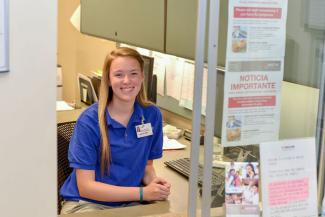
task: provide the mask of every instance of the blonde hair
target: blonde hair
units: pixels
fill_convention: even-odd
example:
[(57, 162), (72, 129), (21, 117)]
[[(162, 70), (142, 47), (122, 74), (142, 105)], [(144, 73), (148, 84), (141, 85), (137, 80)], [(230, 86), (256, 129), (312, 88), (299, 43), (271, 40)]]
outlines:
[[(107, 109), (108, 104), (112, 101), (113, 91), (109, 84), (110, 84), (110, 77), (109, 79), (110, 69), (111, 65), (114, 60), (119, 57), (130, 57), (136, 59), (139, 63), (143, 74), (144, 62), (140, 54), (135, 50), (130, 48), (122, 47), (114, 50), (108, 54), (105, 60), (99, 93), (98, 108), (98, 115), (99, 123), (101, 138), (101, 157), (100, 161), (101, 175), (103, 176), (105, 172), (109, 172), (109, 166), (111, 162), (111, 153), (109, 139), (109, 135), (105, 116)], [(135, 100), (142, 106), (146, 107), (152, 104), (149, 100), (148, 102), (145, 89), (143, 81), (140, 90)]]

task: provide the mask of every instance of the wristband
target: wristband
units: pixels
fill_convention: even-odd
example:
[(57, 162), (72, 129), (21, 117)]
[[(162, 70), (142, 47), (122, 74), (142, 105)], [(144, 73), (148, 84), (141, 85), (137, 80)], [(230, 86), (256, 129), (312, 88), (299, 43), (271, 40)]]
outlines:
[(143, 201), (143, 187), (140, 187), (139, 189), (140, 199), (140, 203), (144, 202)]

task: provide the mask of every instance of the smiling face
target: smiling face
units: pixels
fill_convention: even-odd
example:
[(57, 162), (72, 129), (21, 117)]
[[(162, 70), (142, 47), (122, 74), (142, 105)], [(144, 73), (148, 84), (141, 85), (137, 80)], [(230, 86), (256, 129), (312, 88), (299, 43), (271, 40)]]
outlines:
[(118, 57), (113, 60), (110, 67), (110, 71), (109, 75), (110, 85), (113, 91), (113, 100), (116, 101), (135, 103), (134, 102), (141, 88), (142, 83), (144, 79), (144, 76), (139, 63), (135, 58), (129, 57)]
[(249, 176), (254, 176), (254, 172), (252, 166), (251, 165), (247, 165), (246, 167), (246, 171)]
[(254, 193), (258, 193), (258, 187), (255, 185), (252, 186), (252, 190)]

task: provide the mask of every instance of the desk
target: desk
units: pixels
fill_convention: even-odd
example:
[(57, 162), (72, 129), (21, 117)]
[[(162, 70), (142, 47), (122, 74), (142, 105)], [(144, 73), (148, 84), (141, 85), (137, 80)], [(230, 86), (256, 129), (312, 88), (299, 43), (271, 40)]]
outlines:
[[(187, 148), (182, 150), (168, 150), (164, 151), (162, 158), (154, 161), (154, 165), (158, 176), (163, 177), (170, 182), (172, 186), (170, 195), (168, 201), (156, 202), (152, 204), (146, 205), (122, 208), (118, 208), (95, 212), (78, 214), (63, 215), (61, 216), (72, 217), (86, 216), (89, 217), (99, 217), (103, 216), (108, 217), (115, 216), (125, 216), (129, 217), (155, 215), (167, 217), (179, 217), (186, 216), (188, 200), (188, 191), (189, 185), (188, 179), (182, 176), (173, 170), (168, 168), (164, 165), (164, 161), (167, 161), (190, 156), (190, 142), (182, 138), (179, 141), (187, 146)], [(57, 122), (59, 123), (76, 120), (80, 114), (84, 109), (76, 109), (78, 110), (65, 111), (57, 112)], [(212, 210), (213, 216), (220, 216), (220, 213), (222, 213), (222, 209), (216, 208)], [(197, 207), (199, 208), (201, 205), (201, 198), (198, 193), (198, 202)], [(200, 146), (200, 153), (203, 153), (203, 146)]]
[[(176, 213), (169, 211), (169, 203), (168, 201), (166, 202), (156, 202), (152, 204), (146, 205), (141, 205), (132, 207), (118, 208), (110, 209), (99, 211), (89, 212), (83, 213), (79, 213), (63, 215), (59, 215), (59, 217), (137, 217), (141, 216), (150, 217), (187, 217), (186, 212), (180, 213)], [(211, 216), (216, 217), (224, 217), (224, 215), (219, 215), (217, 214), (222, 212), (222, 208), (215, 208), (211, 209)], [(197, 217), (201, 216), (200, 210), (198, 210), (197, 213)]]
[(57, 111), (56, 114), (57, 119), (57, 123), (62, 123), (67, 122), (76, 121), (79, 116), (85, 109), (86, 108), (81, 108), (79, 109), (70, 110), (62, 111)]

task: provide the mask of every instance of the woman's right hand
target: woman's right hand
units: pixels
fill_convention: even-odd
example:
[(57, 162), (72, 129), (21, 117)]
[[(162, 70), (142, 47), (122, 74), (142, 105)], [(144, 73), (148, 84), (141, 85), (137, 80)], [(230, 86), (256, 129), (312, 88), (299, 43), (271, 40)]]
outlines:
[(170, 184), (166, 184), (166, 181), (161, 178), (157, 177), (150, 183), (150, 184), (143, 188), (144, 192), (143, 199), (146, 201), (165, 200), (167, 199), (170, 193)]

